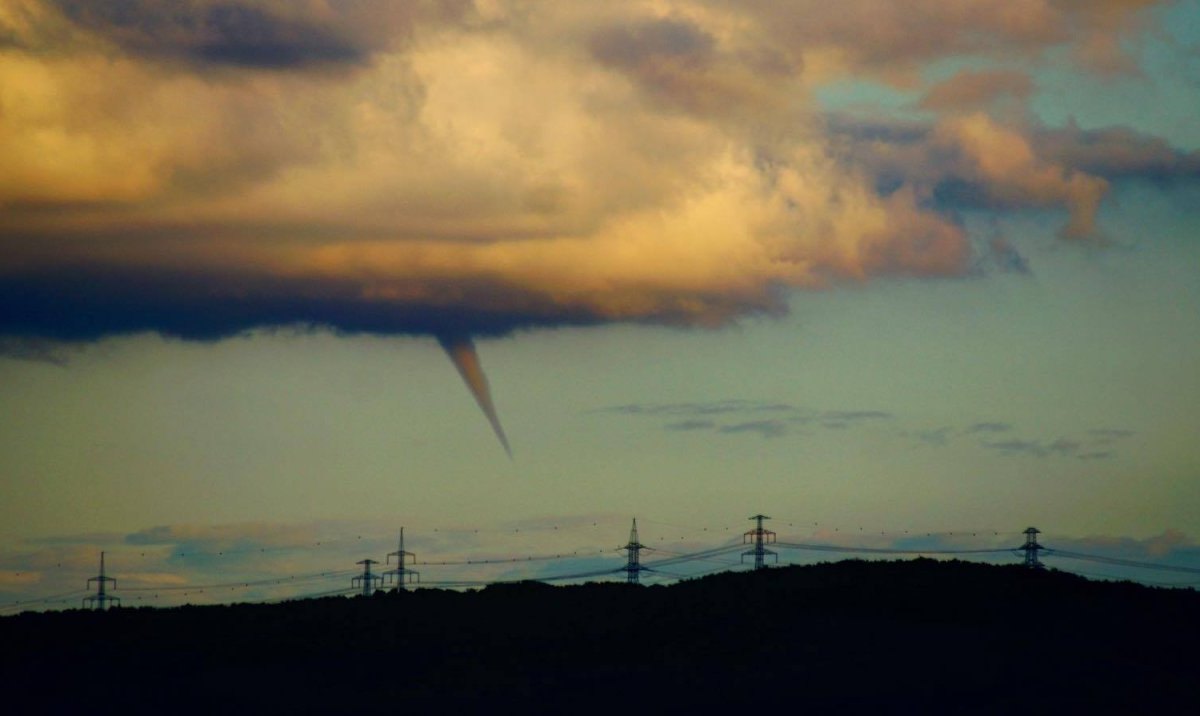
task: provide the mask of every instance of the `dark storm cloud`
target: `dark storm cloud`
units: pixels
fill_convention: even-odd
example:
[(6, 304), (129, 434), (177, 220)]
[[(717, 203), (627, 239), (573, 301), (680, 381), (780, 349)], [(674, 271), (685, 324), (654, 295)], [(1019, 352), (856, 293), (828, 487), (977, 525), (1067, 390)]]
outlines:
[[(507, 310), (496, 311), (459, 305), (450, 307), (429, 303), (400, 303), (365, 297), (357, 285), (347, 282), (289, 280), (253, 274), (215, 276), (179, 271), (153, 273), (82, 268), (24, 275), (0, 275), (0, 334), (9, 338), (1, 345), (9, 354), (29, 357), (46, 350), (47, 341), (79, 342), (96, 340), (106, 336), (153, 331), (169, 337), (212, 341), (255, 329), (294, 326), (322, 327), (349, 333), (442, 335), (452, 331), (479, 336), (500, 336), (521, 328), (548, 324), (587, 325), (599, 320), (581, 312), (550, 315), (510, 308), (523, 299), (514, 295)], [(505, 295), (504, 287), (479, 286), (464, 292), (481, 294), (474, 306), (485, 306)]]
[[(256, 2), (252, 0), (206, 0), (184, 3), (155, 0), (51, 0), (61, 13), (77, 26), (106, 38), (130, 53), (155, 58), (187, 60), (194, 63), (278, 69), (323, 64), (357, 64), (408, 34), (421, 3), (404, 0), (361, 0), (323, 4)], [(446, 8), (461, 7), (462, 3), (447, 3)]]
[(61, 366), (66, 366), (69, 362), (69, 352), (62, 344), (42, 339), (25, 339), (8, 336), (2, 336), (0, 340), (0, 357), (44, 363)]

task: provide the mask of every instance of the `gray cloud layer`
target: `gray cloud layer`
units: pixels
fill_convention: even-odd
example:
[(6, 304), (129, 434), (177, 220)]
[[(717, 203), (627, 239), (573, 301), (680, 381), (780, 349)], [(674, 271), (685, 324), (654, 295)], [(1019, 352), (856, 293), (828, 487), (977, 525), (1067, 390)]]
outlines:
[(708, 402), (628, 404), (602, 408), (594, 412), (660, 421), (663, 430), (680, 433), (715, 434), (725, 436), (751, 435), (763, 438), (778, 438), (789, 435), (813, 434), (814, 430), (841, 431), (876, 425), (892, 425), (893, 434), (921, 445), (939, 448), (968, 442), (978, 448), (1010, 457), (1055, 458), (1072, 458), (1082, 460), (1106, 460), (1116, 457), (1121, 443), (1135, 437), (1135, 431), (1117, 428), (1095, 428), (1068, 435), (1038, 438), (1021, 437), (1015, 424), (994, 420), (982, 420), (963, 426), (944, 426), (916, 429), (896, 429), (905, 419), (889, 411), (875, 410), (814, 410), (792, 404), (739, 399)]
[(945, 426), (913, 431), (906, 434), (920, 443), (936, 447), (942, 447), (969, 438), (978, 447), (1011, 457), (1056, 458), (1073, 458), (1081, 460), (1106, 460), (1116, 457), (1118, 444), (1135, 436), (1135, 432), (1127, 429), (1105, 428), (1087, 430), (1073, 435), (1042, 438), (1015, 437), (1017, 426), (1005, 422), (993, 421), (982, 421), (960, 428)]
[(671, 419), (662, 426), (665, 430), (677, 432), (707, 432), (723, 435), (754, 435), (764, 438), (776, 438), (795, 433), (809, 426), (833, 430), (840, 430), (876, 422), (891, 420), (894, 416), (889, 412), (874, 410), (845, 410), (815, 411), (784, 403), (732, 399), (705, 403), (648, 404), (629, 404), (604, 408), (599, 411), (621, 415)]

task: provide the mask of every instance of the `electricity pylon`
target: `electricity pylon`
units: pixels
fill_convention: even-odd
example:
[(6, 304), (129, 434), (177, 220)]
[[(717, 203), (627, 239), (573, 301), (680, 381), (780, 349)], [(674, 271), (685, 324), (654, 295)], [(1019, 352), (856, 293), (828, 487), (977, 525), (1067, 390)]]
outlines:
[(83, 602), (85, 609), (90, 604), (97, 610), (102, 611), (107, 609), (111, 603), (120, 606), (120, 598), (109, 596), (106, 590), (106, 584), (110, 583), (116, 589), (116, 580), (105, 575), (105, 552), (101, 551), (99, 576), (87, 579), (87, 588), (91, 587), (92, 581), (97, 583), (97, 591), (95, 595), (84, 598)]
[(1036, 535), (1041, 532), (1035, 527), (1029, 527), (1023, 532), (1026, 536), (1026, 541), (1021, 549), (1025, 552), (1024, 562), (1024, 566), (1031, 569), (1041, 569), (1045, 567), (1038, 557), (1038, 551), (1045, 548), (1037, 542)]
[(371, 573), (371, 564), (378, 564), (377, 560), (365, 559), (355, 563), (364, 565), (364, 571), (362, 575), (352, 579), (352, 588), (358, 589), (361, 585), (361, 595), (365, 597), (371, 596), (373, 592), (373, 588), (380, 582), (381, 577)]
[(754, 567), (756, 571), (765, 568), (764, 556), (769, 555), (774, 556), (777, 564), (778, 560), (778, 554), (765, 548), (765, 544), (776, 543), (776, 532), (763, 529), (763, 520), (771, 518), (760, 513), (747, 519), (756, 520), (756, 528), (744, 533), (743, 544), (753, 542), (755, 548), (741, 554), (742, 562), (746, 556), (751, 555), (755, 557)]
[(640, 565), (640, 550), (648, 547), (639, 542), (636, 518), (633, 519), (628, 543), (623, 547), (627, 552), (627, 564), (623, 569), (626, 573), (627, 579), (627, 583), (634, 584), (639, 584), (639, 573), (647, 568)]
[(415, 561), (415, 554), (404, 550), (404, 527), (400, 528), (398, 551), (387, 554), (387, 564), (392, 556), (397, 556), (398, 562), (396, 569), (390, 570), (384, 573), (385, 584), (393, 578), (397, 585), (397, 590), (404, 590), (408, 584), (414, 580), (420, 583), (419, 572), (406, 568), (406, 562), (409, 557)]

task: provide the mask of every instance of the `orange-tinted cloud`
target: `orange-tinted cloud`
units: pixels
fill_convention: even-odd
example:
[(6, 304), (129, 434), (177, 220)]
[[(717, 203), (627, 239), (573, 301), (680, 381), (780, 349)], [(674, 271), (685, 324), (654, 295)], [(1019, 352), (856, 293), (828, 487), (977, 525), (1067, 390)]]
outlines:
[[(901, 3), (884, 0), (844, 0), (835, 4), (808, 0), (780, 4), (769, 0), (748, 0), (737, 5), (742, 24), (782, 47), (795, 48), (811, 65), (835, 72), (870, 72), (904, 82), (913, 82), (912, 71), (924, 62), (948, 56), (969, 54), (1000, 59), (1016, 59), (1057, 47), (1068, 47), (1083, 68), (1104, 73), (1130, 69), (1132, 63), (1120, 44), (1144, 27), (1146, 8), (1163, 3), (1158, 0), (970, 0), (948, 3), (937, 0), (911, 0)], [(725, 5), (709, 0), (710, 7)]]
[(1085, 3), (1051, 0), (892, 3), (876, 0), (823, 3), (614, 2), (592, 7), (566, 4), (197, 0), (168, 13), (161, 3), (18, 0), (0, 7), (0, 333), (78, 339), (146, 329), (190, 337), (218, 337), (257, 326), (303, 323), (354, 331), (497, 334), (524, 326), (628, 320), (716, 326), (748, 312), (782, 311), (784, 289), (821, 287), (883, 275), (947, 276), (970, 270), (972, 244), (955, 217), (937, 204), (937, 187), (955, 179), (992, 208), (1035, 206), (1067, 210), (1069, 236), (1091, 235), (1106, 181), (1038, 143), (1037, 132), (989, 112), (998, 93), (1023, 99), (1030, 91), (1020, 72), (964, 74), (927, 94), (926, 106), (945, 113), (914, 142), (847, 140), (812, 101), (812, 89), (825, 78), (853, 71), (888, 76), (955, 53), (1011, 58), (1063, 46), (1079, 49), (1096, 35), (1121, 39), (1141, 22), (1141, 3)]
[(1106, 180), (1079, 172), (1071, 172), (1061, 165), (1045, 161), (1036, 155), (1028, 139), (1017, 132), (997, 125), (984, 114), (978, 113), (946, 120), (935, 128), (934, 143), (960, 154), (960, 172), (970, 181), (975, 181), (995, 203), (1021, 206), (1066, 206), (1071, 216), (1063, 234), (1072, 238), (1085, 238), (1093, 235), (1095, 228), (1095, 213), (1109, 186)]
[(1033, 81), (1027, 73), (1008, 70), (989, 71), (963, 71), (930, 89), (920, 101), (920, 108), (942, 111), (987, 109), (1004, 100), (1024, 102), (1033, 92)]

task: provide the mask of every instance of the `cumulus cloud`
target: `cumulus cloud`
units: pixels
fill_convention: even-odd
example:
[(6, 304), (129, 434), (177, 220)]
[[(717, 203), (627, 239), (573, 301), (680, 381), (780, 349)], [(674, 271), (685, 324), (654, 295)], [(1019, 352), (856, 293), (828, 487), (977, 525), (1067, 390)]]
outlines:
[(997, 211), (1031, 207), (1066, 211), (1066, 237), (1090, 237), (1110, 180), (1133, 174), (1195, 175), (1195, 159), (1156, 139), (1117, 129), (1098, 132), (1032, 127), (997, 109), (997, 98), (1028, 99), (1028, 77), (1010, 70), (961, 75), (925, 93), (930, 123), (868, 133), (822, 114), (812, 95), (821, 84), (856, 72), (910, 84), (924, 64), (953, 56), (1008, 60), (1068, 48), (1087, 69), (1112, 72), (1125, 61), (1122, 46), (1144, 28), (1146, 2), (1034, 0), (809, 3), (617, 2), (594, 6), (517, 2), (195, 0), (191, 2), (14, 0), (0, 10), (0, 335), (79, 341), (140, 331), (211, 340), (254, 328), (301, 324), (361, 332), (500, 335), (525, 327), (629, 321), (717, 327), (745, 314), (782, 312), (785, 292), (889, 276), (952, 277), (970, 272), (974, 248), (954, 209), (965, 202)]
[(1007, 123), (982, 110), (948, 113), (927, 124), (909, 123), (893, 127), (840, 120), (835, 128), (845, 138), (839, 147), (846, 152), (845, 161), (870, 168), (871, 174), (902, 186), (908, 186), (949, 208), (969, 207), (1002, 210), (1034, 208), (1067, 209), (1069, 218), (1062, 235), (1080, 240), (1094, 234), (1096, 212), (1110, 185), (1104, 177), (1092, 175), (1038, 153), (1034, 143), (1035, 129)]

